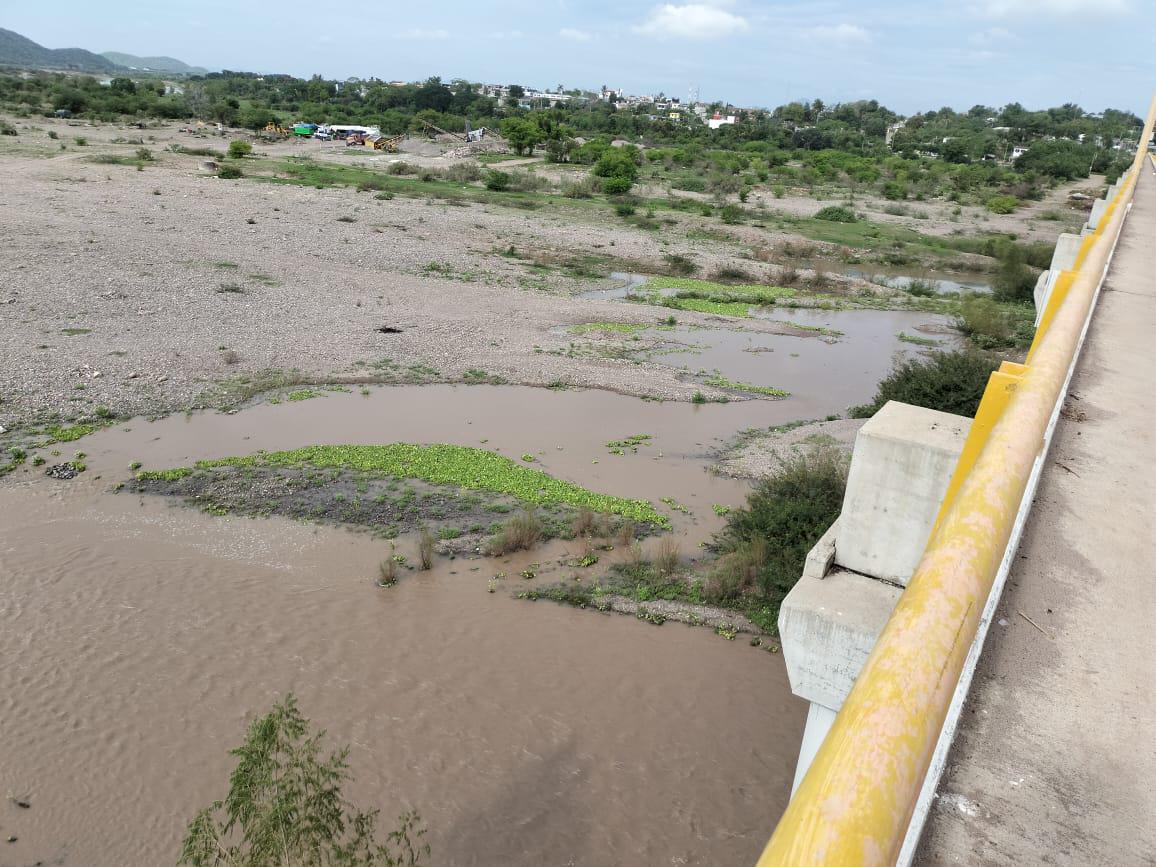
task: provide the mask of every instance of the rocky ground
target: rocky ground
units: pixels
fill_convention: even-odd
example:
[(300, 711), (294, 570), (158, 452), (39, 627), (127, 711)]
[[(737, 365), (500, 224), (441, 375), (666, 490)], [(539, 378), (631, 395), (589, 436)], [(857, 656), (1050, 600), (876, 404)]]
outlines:
[[(703, 238), (704, 219), (680, 212), (660, 231), (644, 230), (609, 216), (604, 208), (531, 210), (398, 196), (388, 201), (347, 188), (321, 189), (217, 178), (201, 169), (203, 158), (170, 152), (169, 145), (223, 148), (229, 139), (191, 135), (174, 125), (148, 128), (13, 119), (20, 135), (0, 140), (0, 163), (7, 207), (0, 211), (0, 248), (5, 250), (6, 279), (0, 290), (0, 426), (10, 428), (103, 415), (161, 414), (200, 406), (234, 406), (268, 388), (316, 381), (503, 381), (540, 385), (590, 386), (671, 400), (716, 392), (661, 364), (599, 347), (574, 355), (569, 326), (598, 320), (654, 325), (665, 312), (651, 307), (575, 297), (582, 291), (609, 283), (575, 272), (572, 263), (591, 256), (657, 274), (675, 254), (694, 260), (703, 275), (736, 264), (757, 280), (772, 281), (780, 265), (750, 258), (754, 226)], [(256, 148), (273, 156), (316, 151), (318, 158), (378, 166), (394, 156), (369, 154), (353, 158), (338, 146), (290, 141)], [(412, 142), (404, 159), (447, 164), (442, 146)], [(141, 167), (96, 161), (107, 156), (131, 158), (142, 145), (155, 157)], [(735, 326), (735, 321), (680, 310), (680, 323)], [(773, 331), (782, 326), (751, 319), (742, 328)], [(863, 291), (866, 284), (835, 280), (835, 290)]]

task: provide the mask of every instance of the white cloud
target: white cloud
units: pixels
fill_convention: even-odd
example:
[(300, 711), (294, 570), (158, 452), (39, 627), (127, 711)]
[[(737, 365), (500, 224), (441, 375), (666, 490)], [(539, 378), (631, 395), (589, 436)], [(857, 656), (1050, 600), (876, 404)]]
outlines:
[(634, 29), (639, 33), (660, 38), (715, 39), (737, 34), (749, 30), (749, 24), (745, 18), (712, 5), (693, 3), (684, 5), (665, 4), (654, 9), (646, 22)]
[(1129, 11), (1132, 0), (982, 0), (972, 8), (981, 15), (992, 18), (1007, 18), (1031, 15), (1046, 15), (1069, 16), (1084, 14), (1098, 15), (1120, 13)]
[(983, 31), (972, 34), (969, 38), (969, 42), (973, 45), (983, 47), (996, 45), (1009, 42), (1016, 39), (1015, 34), (1004, 28), (1000, 27), (992, 27)]
[(559, 31), (559, 36), (565, 39), (580, 42), (587, 42), (592, 38), (590, 33), (580, 30), (572, 28), (564, 28)]
[(396, 38), (410, 40), (443, 40), (450, 38), (450, 33), (443, 29), (435, 29), (431, 30), (415, 28), (398, 33)]
[(837, 25), (822, 25), (811, 28), (806, 32), (809, 37), (816, 40), (841, 45), (848, 45), (858, 43), (866, 43), (871, 41), (871, 36), (868, 31), (857, 25), (846, 23), (841, 23)]

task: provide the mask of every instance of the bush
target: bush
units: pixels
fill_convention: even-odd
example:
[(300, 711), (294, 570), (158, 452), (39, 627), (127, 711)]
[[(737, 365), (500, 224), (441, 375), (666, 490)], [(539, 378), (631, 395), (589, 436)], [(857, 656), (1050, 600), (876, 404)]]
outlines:
[(886, 403), (891, 400), (968, 417), (974, 416), (991, 373), (999, 367), (999, 360), (990, 354), (972, 351), (935, 352), (926, 358), (918, 357), (899, 359), (889, 375), (879, 383), (876, 394), (871, 403), (851, 408), (851, 416), (857, 418), (870, 417)]
[(1016, 197), (1008, 195), (1000, 195), (989, 198), (985, 203), (986, 208), (990, 211), (997, 214), (1010, 214), (1018, 207), (1019, 201)]
[(835, 448), (817, 448), (786, 459), (770, 477), (758, 483), (744, 508), (734, 510), (727, 516), (727, 525), (714, 539), (713, 544), (723, 555), (708, 577), (705, 589), (708, 600), (715, 602), (733, 601), (745, 595), (760, 595), (778, 600), (790, 590), (801, 575), (807, 553), (841, 512), (847, 472), (847, 458)]
[(608, 195), (622, 195), (628, 193), (633, 185), (633, 180), (625, 176), (613, 176), (605, 178), (602, 182), (602, 188), (604, 193)]
[(386, 170), (389, 175), (396, 175), (417, 174), (417, 167), (403, 161), (389, 163)]
[(494, 170), (490, 170), (486, 174), (484, 181), (485, 187), (492, 191), (504, 191), (508, 190), (510, 183), (510, 174), (503, 172)]
[(136, 150), (136, 158), (142, 162), (151, 162), (155, 160), (155, 157), (150, 149), (142, 147)]
[(616, 203), (614, 207), (617, 215), (621, 217), (626, 217), (634, 215), (636, 210), (634, 204), (628, 201), (621, 201)]
[(198, 812), (188, 827), (177, 864), (204, 867), (225, 864), (244, 864), (253, 867), (275, 867), (286, 864), (374, 864), (383, 867), (413, 867), (430, 851), (420, 840), (425, 833), (416, 812), (402, 814), (398, 827), (381, 843), (376, 840), (377, 811), (361, 812), (342, 795), (342, 788), (350, 779), (347, 747), (322, 756), (323, 731), (313, 732), (291, 693), (264, 717), (252, 722), (244, 743), (230, 753), (237, 758), (227, 797)]
[(853, 210), (844, 206), (827, 206), (815, 214), (815, 219), (827, 221), (847, 223), (852, 223), (858, 220)]
[(513, 551), (528, 549), (537, 544), (542, 537), (544, 529), (543, 523), (534, 512), (528, 510), (520, 515), (514, 516), (506, 522), (498, 533), (493, 536), (488, 545), (488, 552), (494, 556), (500, 556)]
[(1036, 276), (1027, 264), (1027, 251), (1017, 244), (1009, 243), (1000, 249), (1000, 264), (993, 281), (994, 297), (1000, 301), (1027, 302), (1033, 301)]
[(239, 167), (232, 165), (222, 165), (218, 171), (217, 176), (222, 179), (237, 179), (243, 177), (243, 172)]
[(978, 294), (967, 294), (961, 298), (961, 310), (955, 321), (955, 327), (968, 336), (973, 344), (983, 349), (995, 349), (1010, 346), (1012, 342), (1012, 328), (1007, 315), (992, 297)]
[(901, 201), (906, 199), (908, 193), (906, 185), (897, 181), (888, 181), (883, 185), (882, 192), (883, 197), (891, 201)]
[(447, 180), (462, 183), (468, 183), (477, 181), (482, 179), (483, 173), (481, 166), (475, 162), (466, 162), (453, 165), (447, 168), (442, 172), (442, 176)]
[(252, 145), (247, 141), (238, 139), (231, 141), (228, 147), (228, 156), (234, 158), (240, 159), (252, 153)]
[(681, 276), (688, 276), (696, 272), (699, 266), (694, 261), (687, 257), (680, 254), (671, 254), (667, 253), (665, 258), (670, 271), (675, 274)]
[(637, 177), (638, 167), (636, 160), (636, 152), (634, 148), (624, 147), (620, 148), (610, 148), (605, 151), (595, 164), (593, 170), (594, 174), (604, 178), (612, 178), (616, 177), (627, 178), (633, 184)]
[(580, 199), (591, 198), (593, 194), (601, 189), (601, 185), (597, 177), (589, 176), (565, 185), (562, 189), (562, 195), (567, 198)]
[(723, 223), (732, 225), (741, 223), (743, 218), (743, 210), (738, 205), (732, 204), (728, 204), (721, 208), (720, 213), (720, 218)]
[[(0, 121), (0, 135), (9, 136), (18, 136), (17, 129), (12, 125), (5, 121)], [(50, 138), (56, 138), (55, 133), (50, 133)]]

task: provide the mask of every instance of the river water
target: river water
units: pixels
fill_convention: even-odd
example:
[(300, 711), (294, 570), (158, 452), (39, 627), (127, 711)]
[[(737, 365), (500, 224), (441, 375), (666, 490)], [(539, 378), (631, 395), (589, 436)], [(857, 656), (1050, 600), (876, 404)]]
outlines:
[[(661, 335), (672, 343), (663, 363), (720, 371), (736, 380), (788, 388), (792, 398), (702, 405), (653, 402), (597, 390), (556, 391), (514, 386), (401, 386), (251, 407), (233, 415), (207, 412), (128, 422), (60, 447), (59, 461), (82, 448), (89, 470), (73, 481), (51, 480), (29, 463), (0, 483), (0, 773), (5, 795), (31, 803), (0, 802), (0, 840), (0, 865), (157, 865), (173, 863), (187, 822), (197, 809), (222, 796), (246, 723), (290, 690), (304, 713), (351, 751), (354, 801), (381, 808), (385, 828), (405, 808), (421, 811), (436, 865), (750, 864), (755, 860), (788, 798), (806, 707), (790, 693), (781, 656), (674, 622), (657, 628), (631, 618), (515, 599), (521, 568), (540, 562), (538, 582), (569, 579), (581, 543), (558, 541), (504, 560), (439, 558), (430, 572), (407, 572), (393, 589), (373, 584), (388, 543), (342, 529), (268, 518), (215, 517), (157, 499), (113, 491), (135, 461), (150, 469), (189, 465), (199, 459), (328, 443), (446, 442), (492, 449), (602, 493), (680, 503), (687, 511), (667, 509), (686, 557), (723, 524), (713, 505), (741, 506), (749, 486), (708, 472), (712, 452), (741, 430), (830, 415), (867, 399), (899, 350), (897, 331), (921, 327), (922, 314), (869, 311), (775, 311), (765, 314), (846, 332), (840, 338), (679, 328)], [(634, 454), (613, 455), (606, 443), (639, 434), (652, 435)], [(488, 580), (498, 572), (508, 575), (489, 593)], [(605, 553), (599, 569), (623, 554)]]
[[(217, 518), (151, 498), (110, 491), (137, 459), (149, 467), (182, 465), (198, 458), (327, 442), (447, 441), (537, 454), (543, 469), (611, 494), (679, 498), (694, 512), (675, 521), (690, 548), (719, 524), (708, 504), (740, 502), (746, 485), (704, 473), (708, 449), (740, 428), (780, 423), (793, 415), (786, 402), (751, 401), (701, 407), (651, 403), (599, 391), (555, 392), (528, 388), (437, 386), (383, 389), (249, 409), (235, 415), (204, 413), (128, 423), (66, 446), (87, 451), (88, 471), (72, 482), (50, 480), (30, 467), (0, 484), (0, 775), (6, 796), (29, 800), (28, 810), (6, 800), (0, 808), (1, 864), (156, 865), (173, 863), (185, 825), (196, 809), (221, 796), (247, 722), (292, 690), (306, 715), (351, 749), (354, 801), (382, 808), (384, 827), (401, 810), (416, 806), (429, 829), (430, 863), (442, 865), (748, 864), (756, 858), (787, 799), (806, 708), (789, 693), (781, 657), (680, 623), (654, 627), (626, 617), (516, 600), (517, 577), (487, 594), (487, 579), (499, 568), (514, 576), (524, 560), (557, 558), (570, 542), (502, 562), (441, 559), (432, 572), (407, 574), (387, 591), (371, 583), (386, 546), (368, 535), (277, 519)], [(636, 433), (656, 435), (637, 455), (609, 456), (605, 441)]]

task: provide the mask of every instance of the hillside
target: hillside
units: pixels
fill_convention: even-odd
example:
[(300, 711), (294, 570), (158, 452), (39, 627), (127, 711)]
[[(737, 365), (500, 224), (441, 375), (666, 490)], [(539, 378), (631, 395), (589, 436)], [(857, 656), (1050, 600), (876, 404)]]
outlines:
[(209, 70), (202, 67), (192, 66), (178, 59), (162, 56), (142, 57), (120, 52), (106, 51), (99, 55), (115, 64), (137, 71), (160, 72), (174, 74), (197, 75), (206, 74)]
[(79, 48), (49, 49), (15, 32), (0, 28), (0, 66), (70, 70), (99, 73), (111, 73), (124, 72), (123, 68), (112, 61), (99, 55)]

